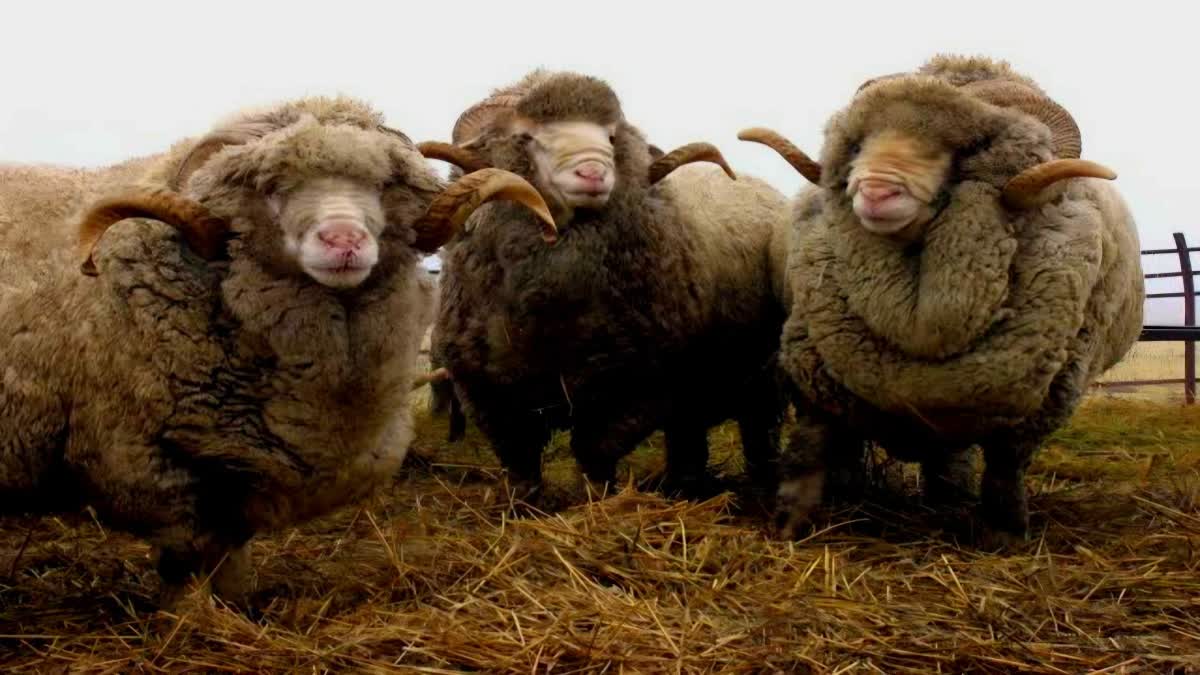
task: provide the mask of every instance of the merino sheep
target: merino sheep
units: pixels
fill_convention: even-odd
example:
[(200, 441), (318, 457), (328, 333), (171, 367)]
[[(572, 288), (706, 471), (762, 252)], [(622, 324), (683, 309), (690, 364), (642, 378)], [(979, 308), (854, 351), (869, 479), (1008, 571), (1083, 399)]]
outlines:
[[(525, 231), (526, 214), (498, 203), (479, 210), (445, 256), (433, 354), (450, 372), (457, 397), (491, 443), (519, 489), (534, 492), (541, 484), (541, 453), (553, 429), (570, 429), (572, 451), (585, 476), (598, 482), (614, 481), (617, 461), (657, 428), (665, 430), (669, 489), (695, 493), (707, 478), (707, 428), (729, 417), (738, 419), (750, 469), (760, 472), (775, 453), (782, 406), (770, 365), (786, 313), (773, 291), (782, 284), (782, 265), (771, 259), (770, 242), (785, 225), (787, 199), (760, 179), (734, 176), (714, 146), (693, 143), (656, 158), (641, 133), (624, 118), (616, 93), (600, 79), (575, 73), (538, 70), (465, 111), (456, 123), (451, 143), (421, 143), (426, 156), (446, 160), (467, 171), (495, 166), (527, 177), (545, 197), (561, 230), (558, 245), (547, 249)], [(712, 161), (717, 167), (684, 163)]]
[[(253, 535), (304, 522), (362, 497), (399, 468), (413, 433), (406, 397), (414, 382), (417, 349), (431, 316), (432, 288), (417, 269), (418, 253), (439, 247), (480, 203), (499, 198), (520, 201), (539, 213), (547, 240), (553, 238), (553, 221), (535, 189), (519, 177), (497, 170), (478, 172), (445, 186), (408, 138), (384, 126), (381, 114), (354, 99), (313, 97), (235, 115), (202, 138), (165, 156), (130, 188), (104, 196), (84, 210), (77, 227), (80, 246), (37, 259), (7, 252), (0, 278), (0, 505), (5, 511), (40, 512), (93, 505), (104, 523), (146, 538), (157, 548), (163, 604), (170, 606), (192, 574), (214, 571), (213, 591), (235, 601), (245, 592), (246, 544)], [(23, 232), (31, 240), (45, 234), (34, 227)]]
[[(795, 302), (784, 330), (781, 360), (801, 395), (802, 422), (797, 442), (786, 452), (789, 479), (778, 490), (795, 527), (819, 495), (824, 470), (850, 476), (861, 468), (861, 438), (879, 442), (893, 456), (922, 463), (928, 500), (954, 503), (972, 495), (974, 474), (963, 452), (978, 444), (986, 465), (979, 494), (982, 543), (1001, 543), (1026, 535), (1029, 523), (1023, 474), (1044, 438), (1069, 418), (1091, 381), (1118, 361), (1139, 337), (1144, 293), (1134, 218), (1116, 189), (1100, 179), (1116, 178), (1108, 168), (1080, 159), (1080, 133), (1070, 114), (1029, 79), (989, 59), (938, 56), (915, 73), (878, 78), (863, 85), (848, 106), (831, 117), (819, 165), (779, 136), (758, 128), (741, 136), (772, 145), (815, 185), (802, 191), (796, 202), (790, 275)], [(816, 441), (815, 457), (803, 444)]]

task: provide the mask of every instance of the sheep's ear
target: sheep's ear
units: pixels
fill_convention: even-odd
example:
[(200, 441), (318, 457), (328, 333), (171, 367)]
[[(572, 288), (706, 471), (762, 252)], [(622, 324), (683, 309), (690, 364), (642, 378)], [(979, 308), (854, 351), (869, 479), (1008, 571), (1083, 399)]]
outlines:
[(81, 259), (81, 273), (94, 277), (98, 274), (93, 259), (94, 250), (105, 231), (112, 225), (127, 218), (142, 217), (160, 220), (179, 229), (187, 245), (203, 259), (212, 260), (221, 255), (229, 228), (225, 221), (212, 215), (203, 205), (173, 192), (164, 190), (133, 190), (100, 200), (84, 214), (77, 227), (79, 252)]
[(736, 180), (736, 175), (717, 148), (709, 143), (698, 142), (682, 146), (656, 159), (649, 168), (649, 180), (652, 185), (660, 181), (673, 171), (682, 166), (689, 163), (703, 161), (712, 162), (720, 166), (730, 178)]
[(657, 146), (653, 144), (648, 144), (648, 148), (652, 161), (658, 160), (666, 154), (662, 149)]

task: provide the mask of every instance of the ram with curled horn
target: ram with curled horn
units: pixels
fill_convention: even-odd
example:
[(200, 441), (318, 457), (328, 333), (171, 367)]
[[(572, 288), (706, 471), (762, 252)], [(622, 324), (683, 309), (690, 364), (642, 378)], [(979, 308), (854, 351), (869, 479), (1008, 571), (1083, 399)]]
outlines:
[[(144, 536), (154, 547), (161, 581), (160, 607), (169, 608), (192, 580), (211, 579), (213, 591), (234, 604), (249, 600), (249, 542), (256, 535), (298, 525), (364, 498), (397, 473), (414, 433), (409, 395), (415, 386), (445, 378), (444, 371), (417, 374), (417, 353), (433, 314), (434, 291), (417, 268), (419, 258), (452, 238), (475, 210), (504, 201), (528, 212), (532, 239), (545, 248), (558, 235), (548, 206), (533, 185), (514, 173), (487, 167), (448, 183), (440, 179), (404, 134), (384, 126), (381, 114), (354, 98), (309, 97), (237, 114), (201, 138), (183, 142), (144, 166), (144, 173), (85, 204), (78, 217), (62, 225), (77, 232), (75, 251), (63, 246), (48, 257), (11, 256), (0, 269), (0, 346), (0, 436), (9, 445), (0, 456), (0, 503), (7, 511), (50, 512), (90, 504), (102, 525)], [(29, 243), (48, 234), (39, 228), (23, 228)]]
[[(913, 73), (876, 78), (827, 122), (821, 162), (813, 162), (777, 135), (755, 129), (743, 137), (771, 145), (813, 182), (797, 195), (790, 274), (795, 301), (784, 331), (781, 358), (804, 414), (785, 456), (779, 515), (789, 530), (799, 525), (819, 500), (861, 496), (863, 440), (878, 442), (894, 457), (921, 463), (927, 500), (942, 505), (978, 499), (981, 544), (1003, 544), (1027, 535), (1028, 511), (1023, 475), (1043, 439), (1067, 420), (1091, 382), (1125, 355), (1140, 333), (1144, 293), (1136, 225), (1107, 168), (1080, 158), (1080, 131), (1071, 115), (1028, 79), (1005, 64), (980, 57), (938, 56)], [(983, 476), (974, 474), (973, 449), (982, 450)]]
[(418, 146), (427, 157), (453, 163), (456, 171), (498, 167), (525, 177), (543, 195), (560, 230), (558, 245), (547, 249), (529, 236), (528, 215), (501, 203), (481, 210), (467, 224), (468, 232), (445, 251), (439, 310), (433, 333), (432, 362), (448, 371), (456, 401), (483, 432), (523, 494), (547, 506), (541, 486), (541, 455), (553, 429), (570, 430), (572, 450), (585, 476), (600, 483), (614, 481), (617, 461), (655, 430), (664, 430), (667, 441), (667, 489), (694, 496), (713, 488), (707, 469), (707, 429), (728, 418), (739, 421), (748, 462), (755, 475), (766, 473), (776, 450), (782, 404), (773, 359), (785, 313), (781, 296), (786, 254), (786, 198), (760, 179), (734, 173), (713, 144), (692, 142), (666, 154), (653, 147), (625, 118), (613, 88), (597, 78), (569, 72), (536, 71), (466, 110), (455, 124), (450, 143), (428, 142)]

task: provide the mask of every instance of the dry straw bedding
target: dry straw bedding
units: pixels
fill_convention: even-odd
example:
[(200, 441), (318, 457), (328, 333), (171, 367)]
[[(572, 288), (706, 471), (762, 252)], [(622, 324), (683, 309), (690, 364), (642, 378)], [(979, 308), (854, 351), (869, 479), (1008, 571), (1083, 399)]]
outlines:
[[(912, 497), (885, 497), (855, 512), (829, 513), (802, 542), (777, 542), (728, 492), (703, 503), (671, 502), (632, 486), (607, 499), (587, 501), (557, 514), (517, 516), (499, 489), (492, 458), (473, 434), (462, 449), (440, 447), (441, 429), (427, 422), (412, 461), (392, 487), (368, 503), (254, 544), (259, 591), (250, 612), (235, 611), (196, 592), (172, 614), (151, 611), (153, 575), (146, 546), (88, 518), (5, 519), (0, 525), (0, 656), (5, 672), (816, 672), (959, 673), (1200, 672), (1200, 409), (1098, 400), (1087, 404), (1040, 459), (1031, 480), (1034, 538), (1021, 550), (999, 556), (955, 544), (955, 514), (928, 515)], [(662, 464), (657, 451), (634, 456), (633, 473), (643, 477)], [(713, 437), (720, 446), (737, 435), (721, 429)]]

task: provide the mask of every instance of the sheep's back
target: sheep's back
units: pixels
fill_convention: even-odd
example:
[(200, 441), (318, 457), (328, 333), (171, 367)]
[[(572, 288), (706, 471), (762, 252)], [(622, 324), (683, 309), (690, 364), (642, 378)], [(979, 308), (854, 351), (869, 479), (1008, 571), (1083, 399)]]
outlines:
[(706, 164), (689, 164), (675, 171), (662, 184), (668, 196), (674, 203), (689, 236), (696, 247), (698, 284), (703, 305), (719, 315), (757, 311), (764, 302), (784, 304), (786, 264), (789, 238), (788, 227), (789, 205), (784, 195), (759, 178), (743, 174), (733, 181), (717, 167)]

